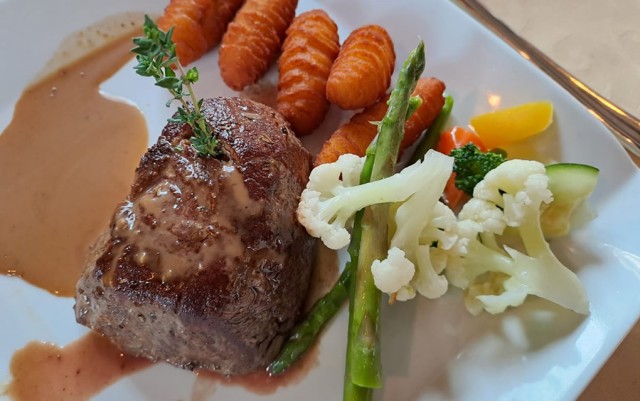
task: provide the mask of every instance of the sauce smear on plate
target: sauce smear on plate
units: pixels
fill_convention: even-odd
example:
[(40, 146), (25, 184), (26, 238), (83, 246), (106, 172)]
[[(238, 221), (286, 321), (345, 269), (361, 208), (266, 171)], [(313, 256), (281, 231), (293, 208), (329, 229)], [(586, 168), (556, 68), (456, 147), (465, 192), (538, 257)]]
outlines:
[(16, 105), (12, 121), (0, 137), (0, 261), (0, 273), (17, 276), (56, 295), (71, 296), (75, 293), (75, 284), (83, 269), (87, 250), (107, 224), (116, 204), (126, 196), (139, 160), (147, 145), (147, 127), (143, 115), (135, 106), (103, 96), (99, 90), (99, 85), (110, 77), (130, 59), (131, 35), (126, 35), (98, 49), (70, 65), (62, 68), (25, 90)]
[(29, 343), (13, 355), (10, 368), (13, 379), (5, 391), (12, 399), (20, 401), (60, 400), (71, 401), (82, 401), (87, 400), (122, 377), (151, 365), (149, 361), (124, 355), (105, 338), (91, 332), (86, 335), (64, 347), (36, 341)]

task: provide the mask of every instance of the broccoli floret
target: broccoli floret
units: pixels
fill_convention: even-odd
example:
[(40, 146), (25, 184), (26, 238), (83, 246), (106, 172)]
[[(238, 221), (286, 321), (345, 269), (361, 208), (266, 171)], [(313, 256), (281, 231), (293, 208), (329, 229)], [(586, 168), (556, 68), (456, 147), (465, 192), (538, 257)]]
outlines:
[(462, 191), (471, 196), (476, 185), (483, 180), (487, 173), (494, 169), (507, 160), (505, 156), (502, 152), (482, 152), (474, 143), (469, 143), (459, 148), (452, 150), (450, 154), (455, 159), (453, 170), (456, 174), (455, 182), (455, 186)]

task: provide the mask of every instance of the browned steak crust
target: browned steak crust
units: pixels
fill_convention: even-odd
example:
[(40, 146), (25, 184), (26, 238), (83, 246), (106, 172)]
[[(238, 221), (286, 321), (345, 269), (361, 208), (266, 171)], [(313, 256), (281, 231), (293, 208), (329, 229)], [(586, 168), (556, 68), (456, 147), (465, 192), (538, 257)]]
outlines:
[(246, 99), (217, 98), (203, 102), (204, 115), (219, 137), (226, 156), (223, 160), (197, 156), (187, 141), (192, 134), (188, 126), (168, 123), (156, 144), (142, 157), (129, 197), (116, 210), (108, 230), (94, 247), (91, 260), (78, 283), (75, 309), (77, 321), (107, 336), (126, 353), (172, 364), (188, 369), (203, 368), (229, 374), (247, 373), (266, 365), (274, 358), (298, 316), (309, 285), (314, 242), (294, 219), (298, 198), (307, 181), (311, 158), (279, 114), (271, 109)]

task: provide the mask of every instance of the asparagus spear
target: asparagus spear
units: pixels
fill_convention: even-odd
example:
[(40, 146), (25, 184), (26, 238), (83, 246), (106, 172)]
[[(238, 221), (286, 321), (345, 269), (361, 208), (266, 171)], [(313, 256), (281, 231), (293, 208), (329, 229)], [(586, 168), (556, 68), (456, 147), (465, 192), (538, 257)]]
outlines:
[[(371, 391), (359, 390), (353, 386), (368, 388), (379, 388), (381, 384), (380, 349), (378, 332), (379, 326), (379, 315), (380, 293), (375, 286), (370, 268), (374, 259), (385, 259), (387, 249), (387, 226), (379, 222), (387, 222), (388, 205), (376, 205), (365, 209), (362, 219), (360, 252), (354, 277), (351, 284), (349, 329), (347, 351), (347, 370), (345, 376), (344, 401), (351, 401), (371, 398)], [(400, 72), (396, 87), (391, 93), (388, 110), (380, 125), (375, 145), (375, 151), (371, 175), (371, 181), (382, 179), (394, 173), (400, 144), (404, 135), (404, 127), (412, 91), (415, 89), (416, 83), (423, 71), (425, 62), (424, 44), (421, 40), (418, 47), (412, 51)]]
[[(270, 374), (277, 375), (287, 370), (312, 344), (323, 327), (335, 314), (348, 295), (353, 272), (358, 262), (361, 240), (361, 222), (363, 215), (363, 211), (359, 211), (355, 216), (351, 242), (348, 250), (350, 258), (337, 282), (329, 293), (316, 302), (304, 320), (294, 328), (278, 357), (271, 363), (267, 369)], [(369, 182), (372, 172), (376, 146), (375, 140), (367, 150), (365, 162), (360, 179), (360, 185)], [(350, 381), (345, 381), (345, 399), (353, 400), (364, 399), (370, 399), (371, 390), (355, 386)], [(418, 108), (421, 102), (421, 98), (410, 98), (407, 110), (407, 117)]]
[[(373, 394), (372, 389), (358, 386), (353, 383), (350, 376), (351, 369), (350, 366), (351, 361), (347, 354), (346, 362), (343, 395), (344, 400), (356, 401), (363, 400), (361, 401), (371, 400)], [(362, 220), (364, 213), (364, 209), (357, 212), (354, 221), (354, 235), (348, 249), (350, 257), (347, 267), (353, 271), (357, 268), (362, 237)], [(367, 148), (365, 162), (361, 173), (360, 180), (360, 184), (370, 182), (375, 155), (376, 143), (376, 137)], [(352, 282), (353, 274), (352, 272), (351, 279), (348, 284), (349, 294), (353, 288)], [(349, 305), (349, 317), (353, 314), (352, 302)], [(357, 237), (355, 236), (356, 230), (357, 226)]]
[[(355, 215), (351, 241), (348, 250), (350, 261), (346, 263), (345, 268), (331, 290), (315, 303), (303, 321), (294, 328), (276, 359), (267, 367), (267, 372), (272, 375), (280, 375), (292, 366), (312, 345), (325, 325), (337, 312), (349, 295), (350, 282), (360, 248), (362, 210)], [(369, 182), (375, 151), (375, 146), (371, 146), (367, 151), (365, 162), (360, 179), (360, 185)], [(410, 99), (407, 114), (407, 120), (422, 103), (422, 99), (416, 96)]]
[(451, 113), (454, 101), (451, 96), (447, 95), (445, 98), (445, 102), (441, 110), (436, 119), (428, 129), (420, 141), (409, 161), (409, 164), (413, 164), (417, 161), (422, 159), (429, 149), (435, 148), (438, 142), (443, 127)]

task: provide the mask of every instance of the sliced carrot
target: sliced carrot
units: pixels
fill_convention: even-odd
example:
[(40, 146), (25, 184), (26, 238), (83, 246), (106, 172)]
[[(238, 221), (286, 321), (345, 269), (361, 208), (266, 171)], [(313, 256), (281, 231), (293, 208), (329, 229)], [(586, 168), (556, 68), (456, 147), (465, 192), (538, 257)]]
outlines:
[(459, 126), (454, 126), (454, 127), (440, 135), (439, 141), (436, 147), (436, 150), (444, 154), (449, 155), (452, 150), (459, 148), (471, 142), (475, 144), (481, 151), (486, 152), (486, 148), (480, 138), (475, 132)]
[[(340, 127), (325, 142), (314, 162), (315, 166), (336, 161), (341, 154), (349, 153), (364, 156), (366, 149), (377, 133), (377, 126), (371, 123), (382, 120), (388, 108), (387, 104), (388, 96), (385, 96), (377, 103), (352, 116), (351, 120)], [(412, 96), (420, 96), (423, 101), (422, 105), (414, 112), (405, 125), (405, 135), (402, 142), (400, 151), (405, 148), (412, 145), (437, 117), (444, 104), (443, 93), (445, 89), (445, 83), (435, 78), (421, 78), (418, 82)]]
[[(482, 152), (486, 151), (486, 148), (482, 141), (476, 133), (460, 126), (454, 126), (453, 128), (441, 134), (436, 150), (444, 154), (449, 155), (453, 149), (459, 148), (469, 143), (474, 143)], [(449, 207), (455, 210), (467, 200), (469, 196), (455, 186), (455, 174), (453, 172), (446, 185), (444, 192), (444, 198)]]
[(411, 96), (419, 96), (422, 100), (421, 106), (414, 112), (406, 122), (405, 127), (405, 133), (400, 148), (404, 149), (414, 144), (425, 130), (430, 127), (442, 109), (444, 104), (444, 99), (443, 94), (446, 88), (445, 84), (437, 78), (420, 78)]

